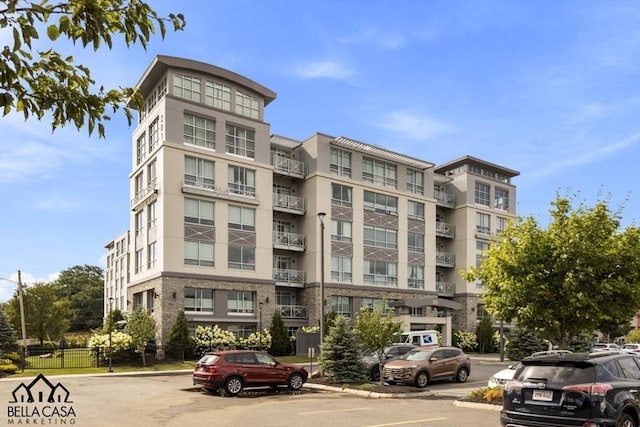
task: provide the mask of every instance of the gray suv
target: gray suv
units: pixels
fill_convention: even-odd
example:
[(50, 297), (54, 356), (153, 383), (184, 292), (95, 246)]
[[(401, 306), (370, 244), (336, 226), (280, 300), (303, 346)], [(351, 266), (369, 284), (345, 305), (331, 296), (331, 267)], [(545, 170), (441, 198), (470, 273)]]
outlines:
[[(367, 370), (367, 374), (370, 380), (375, 381), (380, 381), (380, 374), (379, 359), (375, 353), (370, 351), (363, 351), (363, 360)], [(381, 359), (383, 365), (389, 361), (395, 360), (399, 357), (405, 354), (417, 346), (407, 343), (403, 344), (395, 344), (385, 348)]]

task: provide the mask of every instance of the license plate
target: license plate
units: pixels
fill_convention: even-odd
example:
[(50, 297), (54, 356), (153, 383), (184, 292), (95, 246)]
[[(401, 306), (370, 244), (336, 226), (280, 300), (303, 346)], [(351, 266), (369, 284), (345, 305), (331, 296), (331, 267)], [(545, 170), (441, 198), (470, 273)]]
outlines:
[(535, 390), (534, 389), (532, 398), (533, 400), (544, 401), (552, 401), (553, 399), (553, 391), (545, 390)]

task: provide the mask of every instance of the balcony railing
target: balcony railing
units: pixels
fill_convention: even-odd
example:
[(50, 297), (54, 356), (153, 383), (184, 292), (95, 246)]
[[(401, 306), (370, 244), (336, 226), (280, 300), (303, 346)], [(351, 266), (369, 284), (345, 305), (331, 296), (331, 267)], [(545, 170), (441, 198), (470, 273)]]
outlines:
[(386, 275), (380, 274), (369, 274), (367, 273), (363, 275), (364, 283), (378, 286), (395, 287), (398, 285), (397, 276)]
[(283, 194), (273, 193), (273, 207), (276, 209), (281, 209), (295, 213), (305, 214), (306, 208), (306, 199), (289, 195)]
[(454, 267), (455, 265), (455, 254), (453, 254), (442, 252), (437, 252), (436, 255), (436, 265), (439, 266), (450, 267)]
[(302, 251), (304, 251), (306, 244), (306, 237), (300, 234), (284, 232), (273, 231), (273, 244), (275, 248)]
[(306, 165), (304, 162), (289, 158), (279, 155), (272, 155), (272, 163), (274, 167), (274, 171), (283, 174), (303, 178), (306, 174)]
[(149, 197), (153, 194), (157, 194), (156, 183), (158, 182), (154, 178), (148, 185), (138, 190), (133, 198), (130, 203), (132, 209), (141, 202)]
[(299, 285), (303, 285), (305, 281), (305, 272), (300, 270), (282, 269), (273, 269), (273, 278), (277, 283), (281, 284), (283, 283)]
[(436, 288), (436, 292), (437, 292), (439, 296), (454, 296), (455, 294), (455, 283), (443, 282), (436, 282), (435, 286)]
[(308, 319), (307, 306), (293, 305), (276, 305), (276, 310), (279, 310), (282, 317), (288, 319)]
[(455, 225), (450, 224), (438, 221), (437, 223), (436, 221), (436, 235), (442, 237), (447, 237), (454, 238), (455, 236)]
[(443, 205), (449, 207), (455, 207), (456, 201), (455, 196), (449, 193), (444, 192), (439, 190), (434, 190), (434, 197), (436, 200), (438, 204)]
[[(191, 180), (185, 179), (183, 183), (183, 191), (209, 195), (210, 196), (231, 200), (242, 201), (255, 204), (259, 203), (259, 196), (252, 187), (244, 187), (233, 184), (229, 184), (230, 188), (219, 187), (214, 185), (213, 181)], [(203, 193), (200, 191), (206, 191)]]

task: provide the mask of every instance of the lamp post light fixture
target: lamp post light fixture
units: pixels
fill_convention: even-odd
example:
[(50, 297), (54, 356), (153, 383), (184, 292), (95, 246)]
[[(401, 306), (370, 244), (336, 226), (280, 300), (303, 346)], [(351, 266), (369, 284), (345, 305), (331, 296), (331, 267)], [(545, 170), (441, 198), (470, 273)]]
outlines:
[(114, 300), (115, 299), (111, 296), (108, 300), (109, 304), (109, 316), (108, 321), (109, 341), (108, 368), (108, 372), (113, 372), (112, 365), (112, 308)]
[(262, 339), (263, 331), (262, 315), (263, 311), (263, 304), (261, 301), (259, 304), (259, 338), (260, 350), (264, 349), (263, 348), (263, 337)]
[(21, 272), (22, 271), (18, 270), (18, 280), (17, 282), (10, 279), (0, 278), (0, 280), (8, 281), (18, 286), (18, 290), (19, 306), (21, 323), (22, 341), (22, 372), (24, 372), (24, 368), (26, 360), (27, 352), (26, 322), (25, 321), (24, 298), (24, 292), (23, 285), (21, 279)]
[(320, 320), (320, 341), (319, 339), (320, 347), (321, 352), (323, 342), (324, 334), (324, 278), (325, 271), (324, 262), (324, 232), (325, 226), (324, 219), (327, 213), (323, 212), (319, 212), (317, 215), (320, 221), (320, 308), (319, 312)]

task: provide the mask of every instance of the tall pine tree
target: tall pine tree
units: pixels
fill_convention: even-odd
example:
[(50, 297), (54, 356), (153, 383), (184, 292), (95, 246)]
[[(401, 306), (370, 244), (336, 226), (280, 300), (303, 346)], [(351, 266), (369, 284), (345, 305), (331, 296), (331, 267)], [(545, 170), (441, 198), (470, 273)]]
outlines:
[(329, 333), (324, 339), (321, 351), (320, 362), (326, 375), (335, 381), (341, 383), (349, 383), (353, 382), (366, 381), (366, 368), (362, 359), (361, 354), (360, 345), (352, 328), (348, 325), (347, 320), (344, 316), (338, 315), (336, 317), (334, 326), (329, 329)]
[(283, 320), (279, 310), (276, 310), (273, 315), (270, 329), (270, 333), (272, 338), (271, 345), (269, 353), (274, 356), (288, 356), (291, 352), (291, 345), (287, 328)]

